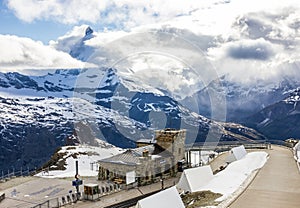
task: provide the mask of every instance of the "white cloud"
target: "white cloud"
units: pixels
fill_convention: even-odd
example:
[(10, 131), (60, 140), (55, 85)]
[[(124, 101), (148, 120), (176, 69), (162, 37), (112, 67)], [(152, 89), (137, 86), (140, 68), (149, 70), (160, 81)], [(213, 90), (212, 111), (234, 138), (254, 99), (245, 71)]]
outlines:
[(287, 77), (300, 78), (298, 71), (299, 71), (300, 56), (298, 55), (300, 51), (299, 49), (293, 50), (286, 49), (284, 45), (273, 43), (262, 38), (254, 40), (248, 39), (243, 39), (236, 41), (232, 41), (220, 44), (219, 47), (209, 48), (208, 53), (219, 73), (227, 75), (231, 81), (247, 84), (255, 83), (259, 80), (271, 81), (275, 83), (278, 82)]
[[(173, 43), (171, 39), (161, 43), (161, 48), (157, 41), (151, 39), (146, 31), (163, 31), (170, 34), (170, 39), (173, 35), (184, 42), (189, 42), (204, 52), (211, 60), (219, 75), (228, 74), (237, 81), (251, 81), (257, 79), (269, 79), (287, 74), (294, 74), (299, 69), (300, 21), (300, 13), (299, 0), (276, 1), (272, 0), (204, 0), (200, 1), (194, 0), (180, 1), (168, 0), (164, 1), (158, 0), (139, 1), (125, 0), (106, 0), (100, 1), (96, 0), (84, 1), (77, 0), (61, 1), (57, 0), (49, 1), (26, 1), (8, 0), (7, 4), (20, 19), (29, 22), (36, 20), (55, 20), (66, 24), (83, 22), (99, 23), (103, 27), (115, 26), (117, 30), (106, 30), (94, 33), (95, 37), (84, 42), (84, 45), (95, 49), (95, 53), (86, 59), (98, 64), (104, 63), (111, 58), (116, 60), (125, 56), (130, 52), (133, 53), (151, 49), (158, 52), (177, 54), (179, 59), (181, 54), (174, 52), (176, 48), (181, 47), (185, 57), (189, 58), (189, 48), (179, 43), (172, 48), (169, 43)], [(73, 31), (55, 41), (50, 42), (51, 47), (70, 53), (70, 46), (79, 41), (82, 36), (84, 27), (75, 27)], [(135, 33), (147, 34), (137, 38)], [(163, 44), (167, 45), (171, 48), (163, 48)], [(161, 37), (156, 35), (158, 42)], [(139, 60), (132, 64), (140, 63)], [(193, 57), (194, 50), (190, 55)], [(193, 62), (191, 57), (189, 62)]]
[(204, 0), (200, 1), (194, 0), (177, 1), (171, 0), (167, 0), (163, 1), (159, 0), (135, 1), (127, 0), (89, 0), (88, 2), (83, 0), (71, 0), (67, 1), (53, 0), (49, 1), (31, 0), (24, 1), (16, 0), (7, 0), (7, 7), (14, 11), (15, 15), (23, 21), (30, 22), (43, 19), (50, 20), (55, 20), (67, 24), (75, 24), (81, 21), (95, 23), (99, 21), (105, 25), (113, 24), (127, 28), (131, 28), (136, 26), (164, 21), (171, 19), (179, 15), (186, 15), (195, 10), (200, 9), (206, 9), (217, 4), (222, 4), (227, 1), (219, 0)]
[(208, 48), (208, 54), (220, 74), (225, 74), (234, 81), (241, 83), (252, 84), (259, 80), (263, 80), (276, 83), (288, 77), (296, 80), (300, 78), (299, 71), (300, 55), (300, 12), (299, 3), (295, 3), (293, 7), (287, 3), (287, 7), (283, 6), (281, 10), (271, 9), (262, 11), (256, 10), (249, 13), (244, 13), (236, 17), (229, 31), (223, 39), (219, 40), (215, 46)]
[(152, 87), (160, 89), (164, 89), (171, 93), (175, 98), (182, 98), (192, 94), (199, 89), (200, 81), (199, 76), (196, 72), (191, 69), (181, 60), (179, 60), (174, 57), (167, 54), (156, 53), (152, 51), (138, 54), (134, 54), (126, 58), (126, 60), (122, 60), (115, 65), (118, 71), (125, 79), (130, 80), (134, 80), (134, 83), (146, 83)]
[[(54, 20), (66, 24), (77, 24), (82, 22), (97, 23), (103, 27), (111, 27), (113, 24), (115, 28), (129, 30), (134, 27), (149, 24), (160, 23), (165, 21), (172, 20), (179, 16), (188, 16), (192, 13), (196, 13), (193, 26), (197, 26), (197, 30), (201, 29), (202, 33), (205, 29), (206, 32), (224, 34), (237, 16), (245, 13), (263, 11), (273, 12), (290, 6), (293, 7), (299, 6), (299, 0), (293, 0), (280, 1), (268, 0), (199, 0), (146, 0), (142, 1), (122, 0), (89, 0), (88, 2), (83, 0), (70, 0), (66, 1), (54, 0), (47, 1), (33, 0), (22, 1), (20, 0), (6, 0), (8, 8), (12, 10), (18, 18), (29, 23), (36, 20)], [(180, 18), (178, 25), (182, 24), (181, 27), (189, 27), (194, 30), (190, 25), (186, 25), (181, 20), (185, 18)]]
[[(265, 61), (266, 61), (274, 56), (276, 51), (275, 46), (268, 41), (267, 41), (262, 38), (261, 38), (254, 40), (248, 39), (236, 41), (231, 41), (227, 43), (222, 44), (222, 46), (218, 48), (210, 48), (209, 51), (210, 54), (216, 53), (220, 53), (218, 55), (224, 56), (224, 57), (228, 58), (244, 60)], [(277, 46), (277, 50), (281, 47)]]
[(50, 46), (64, 52), (69, 53), (70, 53), (72, 47), (80, 41), (85, 36), (85, 32), (88, 27), (88, 25), (83, 25), (79, 26), (75, 26), (71, 31), (64, 35), (60, 37), (55, 41), (50, 41), (49, 44)]
[(90, 1), (78, 0), (65, 1), (53, 0), (48, 1), (32, 0), (23, 1), (17, 0), (7, 0), (7, 7), (14, 11), (15, 15), (20, 19), (26, 22), (30, 22), (42, 19), (49, 20), (53, 19), (59, 22), (67, 24), (73, 24), (82, 21), (96, 22), (100, 17), (100, 11), (104, 11), (110, 1), (104, 1), (90, 0)]
[(0, 43), (1, 47), (0, 54), (0, 71), (12, 71), (28, 69), (38, 69), (43, 68), (47, 69), (56, 68), (79, 68), (91, 66), (93, 65), (85, 63), (72, 58), (69, 54), (63, 52), (57, 51), (49, 46), (42, 45), (42, 42), (37, 42), (32, 40), (28, 38), (23, 38), (15, 36), (7, 35), (0, 35)]

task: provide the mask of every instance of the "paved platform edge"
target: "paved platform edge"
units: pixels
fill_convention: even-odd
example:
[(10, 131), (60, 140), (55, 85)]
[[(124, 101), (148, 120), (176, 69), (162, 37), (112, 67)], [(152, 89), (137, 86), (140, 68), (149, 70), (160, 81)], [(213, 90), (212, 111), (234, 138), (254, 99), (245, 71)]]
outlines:
[[(220, 203), (217, 207), (220, 208), (226, 208), (228, 207), (237, 200), (239, 196), (245, 192), (245, 191), (250, 185), (256, 177), (257, 176), (259, 172), (263, 167), (260, 168), (255, 170), (246, 178), (246, 179), (234, 193), (229, 197)], [(264, 165), (268, 162), (269, 157), (269, 153), (267, 156), (267, 160), (265, 164)]]

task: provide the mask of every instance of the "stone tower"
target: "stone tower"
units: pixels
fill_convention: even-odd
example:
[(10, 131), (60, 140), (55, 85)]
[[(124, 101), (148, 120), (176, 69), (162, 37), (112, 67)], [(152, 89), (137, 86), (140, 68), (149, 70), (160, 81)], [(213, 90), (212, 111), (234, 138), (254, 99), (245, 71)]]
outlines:
[(177, 162), (183, 159), (185, 155), (185, 144), (186, 134), (186, 130), (185, 130), (166, 129), (162, 130), (156, 130), (155, 133), (156, 144), (158, 145), (165, 150), (166, 150), (172, 154), (174, 158), (174, 163), (177, 164)]

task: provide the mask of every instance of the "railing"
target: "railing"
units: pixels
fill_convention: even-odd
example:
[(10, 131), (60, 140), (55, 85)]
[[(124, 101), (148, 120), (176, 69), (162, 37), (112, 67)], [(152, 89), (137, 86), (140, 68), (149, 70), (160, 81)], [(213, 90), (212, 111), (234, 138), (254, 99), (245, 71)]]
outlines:
[[(32, 207), (33, 208), (55, 208), (64, 207), (69, 204), (75, 203), (79, 200), (84, 199), (82, 200), (87, 200), (86, 196), (81, 194), (81, 192), (78, 196), (76, 193), (69, 193), (68, 195), (64, 195), (59, 197), (53, 198), (46, 201), (38, 204)], [(106, 185), (99, 187), (99, 193), (97, 193), (98, 197), (94, 199), (96, 200), (99, 199), (101, 197), (118, 192), (122, 190), (125, 186), (117, 184), (106, 184)]]
[(280, 140), (267, 140), (272, 144), (282, 146), (288, 147), (289, 148), (293, 148), (294, 144), (292, 143)]
[(25, 170), (21, 169), (17, 171), (13, 169), (12, 168), (12, 172), (9, 168), (7, 171), (3, 171), (3, 169), (0, 173), (0, 180), (2, 181), (4, 180), (8, 180), (12, 178), (24, 176), (28, 176), (36, 174), (36, 170), (34, 169), (35, 170), (31, 170), (28, 168)]
[(31, 208), (57, 208), (62, 207), (69, 204), (75, 203), (79, 200), (79, 196), (77, 196), (74, 192), (73, 194), (69, 194), (65, 196), (53, 198), (41, 203), (34, 206)]
[(211, 142), (199, 142), (192, 144), (187, 144), (186, 147), (186, 151), (209, 151), (222, 152), (227, 151), (235, 147), (242, 145), (247, 149), (267, 149), (271, 148), (271, 143), (270, 141), (262, 140), (258, 140), (256, 141), (251, 142), (247, 141), (231, 141)]

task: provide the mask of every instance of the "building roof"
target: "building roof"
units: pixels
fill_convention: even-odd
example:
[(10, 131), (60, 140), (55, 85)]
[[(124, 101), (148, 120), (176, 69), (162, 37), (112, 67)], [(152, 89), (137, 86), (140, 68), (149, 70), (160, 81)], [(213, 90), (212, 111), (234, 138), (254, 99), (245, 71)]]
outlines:
[(123, 153), (113, 156), (112, 157), (100, 160), (100, 162), (109, 163), (116, 163), (121, 164), (134, 166), (138, 164), (139, 162), (139, 156), (133, 151), (129, 149)]
[(100, 162), (109, 163), (116, 163), (121, 164), (134, 166), (139, 164), (139, 157), (142, 157), (143, 155), (143, 151), (148, 150), (149, 154), (152, 154), (155, 148), (154, 149), (154, 145), (149, 145), (147, 146), (133, 149), (129, 149), (122, 153), (111, 157), (100, 160)]
[(140, 164), (140, 162), (139, 158), (143, 156), (143, 152), (146, 150), (148, 151), (149, 155), (154, 156), (152, 155), (156, 155), (156, 157), (151, 157), (151, 159), (159, 158), (164, 157), (170, 157), (174, 156), (168, 151), (156, 144), (151, 144), (153, 145), (148, 145), (146, 146), (133, 149), (129, 149), (122, 153), (111, 157), (100, 160), (99, 162), (108, 163), (114, 163), (126, 165), (135, 166)]
[(130, 149), (133, 151), (138, 155), (140, 156), (138, 157), (142, 157), (144, 151), (147, 150), (148, 150), (149, 154), (153, 154), (154, 150), (155, 150), (155, 146), (153, 145), (146, 145), (148, 146), (138, 147), (140, 148)]
[(89, 184), (84, 184), (85, 187), (98, 187), (99, 185), (98, 184), (88, 183)]

